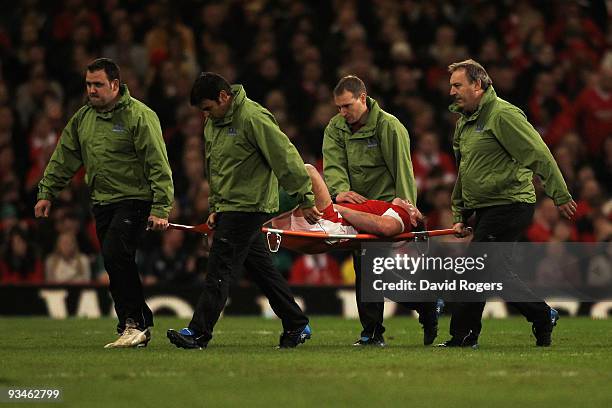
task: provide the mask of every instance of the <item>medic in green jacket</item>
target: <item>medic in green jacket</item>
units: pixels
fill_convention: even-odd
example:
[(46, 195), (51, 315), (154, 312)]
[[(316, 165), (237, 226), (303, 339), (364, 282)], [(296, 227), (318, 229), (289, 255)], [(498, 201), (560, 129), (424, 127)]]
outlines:
[[(458, 166), (458, 177), (452, 196), (452, 206), (454, 222), (459, 223), (465, 222), (473, 209), (521, 202), (528, 203), (536, 203), (535, 189), (532, 182), (533, 174), (537, 174), (543, 181), (545, 193), (552, 198), (557, 206), (570, 202), (572, 198), (569, 192), (554, 158), (538, 133), (528, 121), (525, 115), (520, 109), (498, 97), (491, 84), (484, 93), (476, 110), (468, 115), (462, 114), (456, 124), (453, 142), (453, 146)], [(455, 103), (448, 108), (453, 112), (462, 112)]]
[[(396, 117), (382, 110), (375, 100), (363, 94), (356, 97), (347, 91), (335, 97), (340, 112), (331, 119), (324, 132), (323, 151), (325, 180), (332, 195), (352, 191), (369, 199), (391, 201), (397, 197), (407, 199), (416, 206), (417, 195), (410, 153), (410, 142), (407, 130)], [(365, 98), (364, 112), (359, 111), (361, 97)]]
[(167, 218), (173, 203), (173, 186), (172, 177), (159, 121), (157, 114), (141, 102), (131, 97), (127, 86), (123, 83), (120, 90), (121, 97), (112, 110), (105, 112), (97, 112), (89, 103), (77, 111), (65, 127), (58, 143), (38, 187), (38, 200), (51, 200), (56, 197), (83, 164), (87, 173), (85, 179), (90, 189), (91, 198), (94, 204), (106, 204), (129, 199), (148, 201), (152, 202), (151, 215), (161, 218)]
[(279, 181), (287, 193), (299, 204), (300, 208), (309, 208), (314, 206), (314, 197), (309, 175), (297, 150), (281, 130), (272, 114), (259, 104), (247, 98), (245, 91), (241, 85), (231, 85), (233, 99), (229, 108), (223, 117), (217, 118), (210, 116), (206, 122), (204, 130), (206, 165), (210, 187), (209, 207), (212, 213), (232, 211), (273, 213), (279, 209), (278, 187)]

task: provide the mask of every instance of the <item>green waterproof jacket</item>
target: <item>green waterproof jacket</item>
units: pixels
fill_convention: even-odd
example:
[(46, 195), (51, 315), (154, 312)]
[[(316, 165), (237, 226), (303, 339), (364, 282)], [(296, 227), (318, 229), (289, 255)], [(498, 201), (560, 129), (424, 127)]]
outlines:
[(332, 118), (325, 130), (323, 143), (324, 177), (331, 194), (350, 191), (354, 191), (370, 199), (389, 201), (396, 197), (407, 199), (416, 204), (416, 187), (410, 153), (410, 140), (407, 130), (396, 117), (382, 110), (374, 99), (368, 97), (366, 102), (369, 110), (366, 124), (356, 132), (352, 133), (345, 119), (339, 113)]
[(172, 207), (174, 191), (171, 172), (159, 121), (157, 114), (141, 102), (131, 97), (127, 86), (122, 85), (120, 91), (121, 96), (114, 108), (107, 112), (97, 112), (89, 103), (78, 110), (66, 125), (38, 187), (38, 199), (54, 199), (81, 166), (85, 166), (87, 182), (93, 203), (102, 205), (129, 199), (152, 201), (151, 215), (166, 219)]
[(232, 91), (234, 98), (230, 108), (224, 117), (219, 119), (209, 118), (205, 124), (204, 133), (206, 157), (206, 166), (210, 187), (209, 208), (215, 212), (226, 212), (231, 211), (275, 213), (278, 209), (278, 186), (279, 182), (288, 194), (297, 201), (302, 208), (315, 206), (310, 178), (298, 151), (281, 130), (272, 114), (262, 106), (246, 97), (246, 93), (241, 85), (232, 85)]
[[(459, 170), (452, 196), (452, 209), (455, 222), (465, 222), (473, 210), (478, 208), (522, 202), (535, 204), (536, 198), (532, 180), (535, 172), (543, 181), (546, 194), (553, 199), (557, 206), (571, 201), (571, 197), (560, 171), (548, 148), (538, 133), (528, 121), (524, 113), (518, 108), (497, 96), (491, 85), (484, 94), (476, 111), (468, 116), (462, 114), (456, 124), (453, 142), (453, 146)], [(448, 108), (453, 112), (460, 112), (454, 103)]]

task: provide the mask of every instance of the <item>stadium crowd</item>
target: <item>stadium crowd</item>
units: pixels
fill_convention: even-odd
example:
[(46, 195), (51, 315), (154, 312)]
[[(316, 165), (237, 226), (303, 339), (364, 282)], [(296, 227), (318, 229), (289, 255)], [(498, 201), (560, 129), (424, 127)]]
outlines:
[[(470, 57), (487, 67), (498, 95), (521, 108), (549, 146), (579, 207), (574, 221), (563, 221), (550, 198), (539, 198), (533, 223), (524, 239), (536, 242), (583, 242), (610, 241), (612, 233), (612, 6), (606, 1), (513, 1), (387, 0), (310, 2), (305, 0), (155, 1), (125, 0), (67, 0), (61, 1), (26, 0), (3, 5), (0, 27), (0, 282), (106, 282), (82, 171), (56, 201), (51, 218), (34, 222), (33, 213), (38, 183), (67, 119), (85, 102), (83, 73), (89, 61), (102, 56), (116, 60), (131, 94), (155, 110), (161, 121), (175, 184), (175, 205), (169, 221), (190, 224), (204, 223), (208, 214), (208, 186), (204, 170), (201, 113), (189, 105), (189, 90), (200, 70), (219, 72), (231, 82), (243, 84), (249, 97), (270, 109), (305, 160), (321, 169), (323, 129), (336, 112), (331, 90), (341, 76), (352, 73), (365, 80), (369, 94), (406, 126), (410, 135), (419, 209), (427, 216), (429, 229), (451, 227), (450, 196), (457, 172), (450, 142), (456, 118), (449, 110), (447, 65)], [(144, 282), (192, 283), (202, 279), (206, 271), (207, 245), (201, 237), (174, 230), (147, 234), (138, 257)], [(348, 254), (301, 256), (282, 251), (275, 259), (292, 284), (351, 284), (355, 278)], [(571, 279), (588, 279), (578, 271)]]

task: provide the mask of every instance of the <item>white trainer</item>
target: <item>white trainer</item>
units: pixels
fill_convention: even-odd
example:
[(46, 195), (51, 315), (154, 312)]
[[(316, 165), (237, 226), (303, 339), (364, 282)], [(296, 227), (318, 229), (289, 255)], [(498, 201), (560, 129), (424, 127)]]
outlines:
[(142, 347), (146, 347), (151, 338), (150, 330), (147, 328), (142, 331), (133, 325), (127, 324), (125, 329), (118, 339), (116, 341), (106, 344), (103, 348), (125, 348)]

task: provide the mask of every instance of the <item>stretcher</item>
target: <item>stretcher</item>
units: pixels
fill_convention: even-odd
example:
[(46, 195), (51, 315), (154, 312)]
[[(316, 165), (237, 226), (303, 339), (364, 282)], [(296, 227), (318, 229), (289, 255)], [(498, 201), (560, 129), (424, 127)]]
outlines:
[[(286, 229), (290, 224), (287, 212), (266, 222), (261, 229), (265, 236), (270, 252), (276, 252), (282, 247), (294, 251), (307, 254), (315, 254), (327, 252), (334, 250), (358, 250), (363, 242), (383, 242), (416, 241), (427, 241), (430, 237), (456, 234), (453, 229), (426, 230), (408, 232), (389, 237), (383, 237), (371, 234), (328, 234), (321, 232), (309, 232)], [(179, 224), (169, 223), (168, 228), (206, 234), (213, 232), (206, 223), (192, 226)]]

